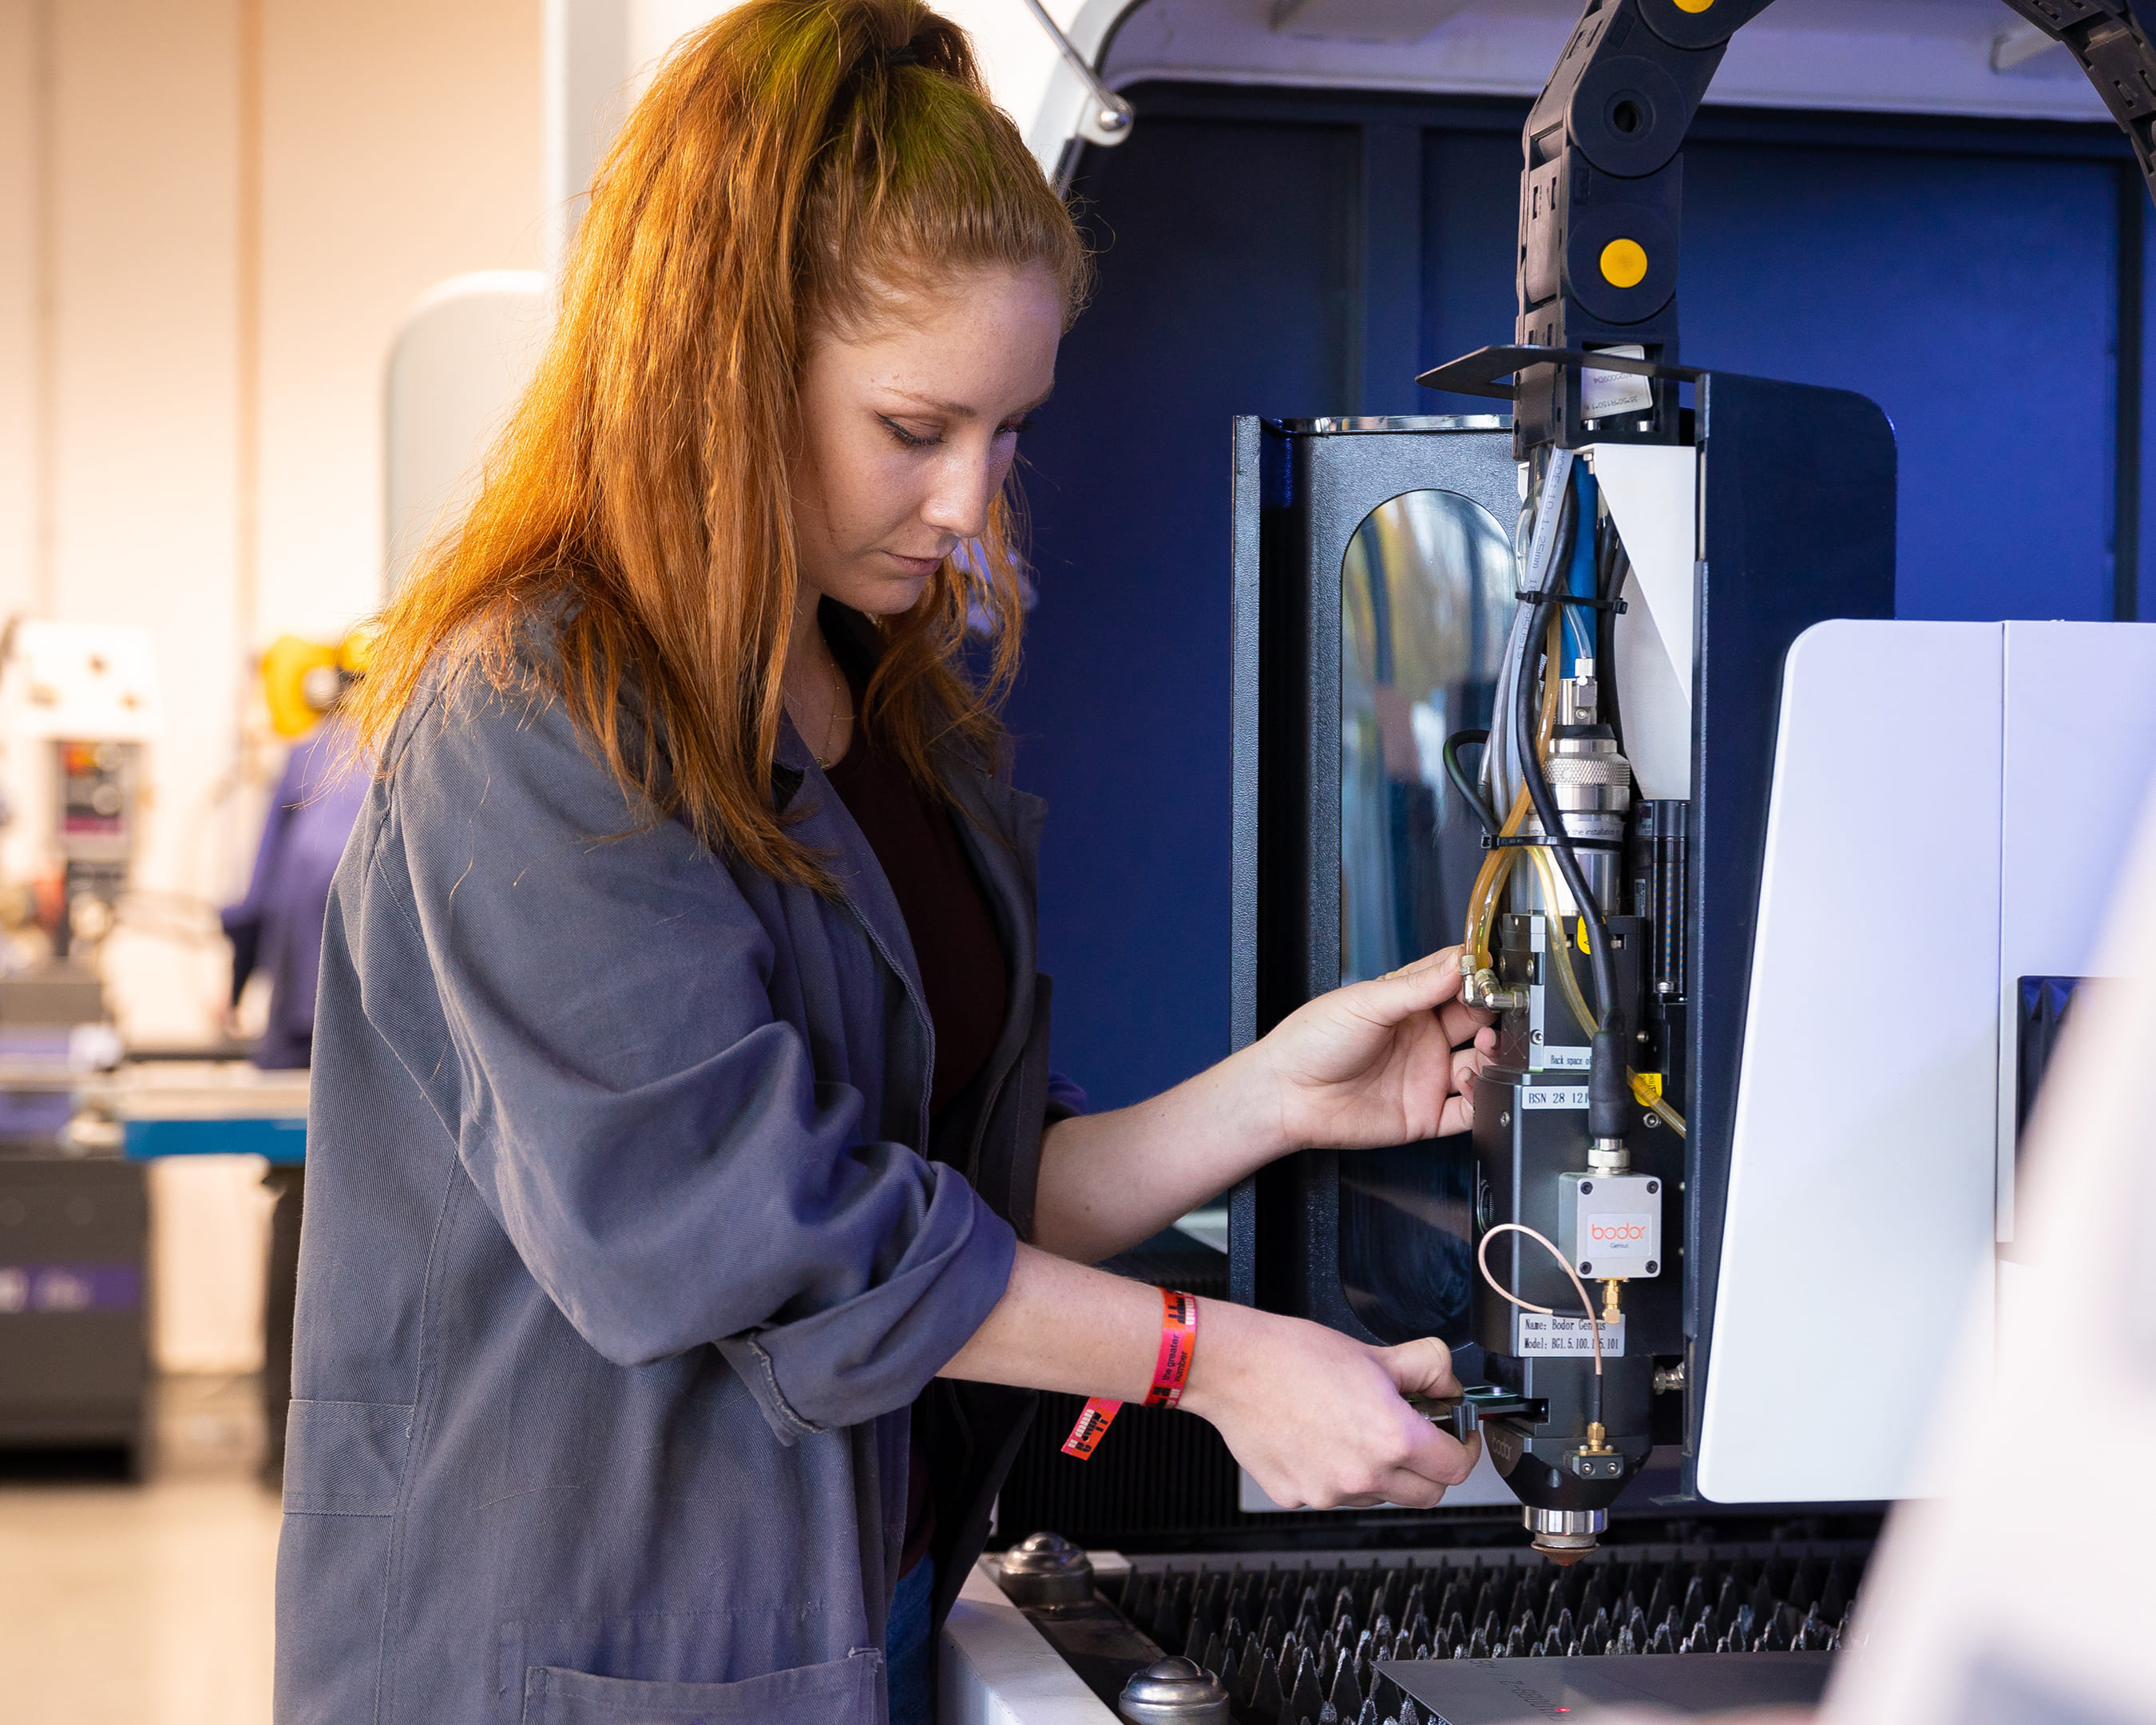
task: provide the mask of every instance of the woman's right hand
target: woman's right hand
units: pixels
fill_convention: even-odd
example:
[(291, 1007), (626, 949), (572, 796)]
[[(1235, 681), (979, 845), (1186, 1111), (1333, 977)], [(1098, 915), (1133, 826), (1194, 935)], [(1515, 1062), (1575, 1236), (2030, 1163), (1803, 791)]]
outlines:
[(1479, 1435), (1465, 1446), (1413, 1409), (1405, 1397), (1444, 1397), (1459, 1393), (1448, 1348), (1434, 1337), (1388, 1348), (1365, 1345), (1320, 1325), (1219, 1301), (1204, 1300), (1190, 1374), (1180, 1405), (1216, 1426), (1238, 1461), (1269, 1497), (1284, 1508), (1369, 1507), (1383, 1503), (1428, 1508), (1468, 1476), (1481, 1450)]

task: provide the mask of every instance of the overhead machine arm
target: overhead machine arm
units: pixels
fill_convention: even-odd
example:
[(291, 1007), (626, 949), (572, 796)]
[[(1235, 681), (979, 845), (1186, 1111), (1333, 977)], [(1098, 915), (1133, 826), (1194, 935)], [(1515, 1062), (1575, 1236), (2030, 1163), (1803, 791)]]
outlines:
[[(1771, 0), (1591, 0), (1525, 127), (1517, 262), (1517, 348), (1487, 348), (1426, 377), (1434, 387), (1476, 393), (1522, 367), (1515, 411), (1522, 452), (1544, 444), (1577, 448), (1586, 441), (1677, 441), (1678, 344), (1677, 275), (1682, 222), (1682, 145), (1732, 35), (1769, 6)], [(2131, 141), (2144, 175), (2156, 187), (2156, 50), (2129, 0), (2004, 0), (2006, 5), (2071, 51)], [(1582, 403), (1579, 367), (1534, 363), (1521, 347), (1606, 353), (1605, 374), (1641, 376), (1651, 382), (1652, 408), (1584, 433), (1594, 403)]]

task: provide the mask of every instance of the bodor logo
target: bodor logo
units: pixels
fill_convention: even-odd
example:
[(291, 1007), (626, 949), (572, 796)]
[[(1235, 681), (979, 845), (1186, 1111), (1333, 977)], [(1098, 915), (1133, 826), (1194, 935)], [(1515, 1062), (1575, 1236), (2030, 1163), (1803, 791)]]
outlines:
[(1590, 1219), (1589, 1231), (1590, 1240), (1597, 1243), (1639, 1241), (1645, 1238), (1648, 1231), (1645, 1224), (1617, 1221), (1605, 1222)]

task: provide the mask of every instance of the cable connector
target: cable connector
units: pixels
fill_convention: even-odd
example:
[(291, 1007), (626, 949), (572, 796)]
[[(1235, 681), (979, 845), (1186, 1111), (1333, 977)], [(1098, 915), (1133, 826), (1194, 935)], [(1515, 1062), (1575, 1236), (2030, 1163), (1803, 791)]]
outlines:
[[(1629, 1083), (1629, 1066), (1624, 1036), (1605, 1021), (1604, 1027), (1594, 1035), (1592, 1045), (1589, 1092), (1589, 1133), (1597, 1142), (1614, 1140), (1620, 1145), (1633, 1127), (1635, 1102)], [(1609, 1013), (1609, 1003), (1604, 1003), (1605, 1015)]]

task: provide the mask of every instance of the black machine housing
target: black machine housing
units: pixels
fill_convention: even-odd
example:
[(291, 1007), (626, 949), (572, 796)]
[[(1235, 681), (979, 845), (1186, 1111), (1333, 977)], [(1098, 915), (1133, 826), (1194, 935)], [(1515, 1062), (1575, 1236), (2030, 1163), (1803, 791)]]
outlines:
[[(1690, 802), (1635, 804), (1626, 847), (1623, 908), (1609, 922), (1645, 1051), (1689, 1130), (1681, 1139), (1644, 1110), (1629, 1137), (1633, 1171), (1661, 1183), (1666, 1257), (1656, 1276), (1627, 1285), (1625, 1355), (1605, 1362), (1599, 1412), (1622, 1470), (1577, 1466), (1590, 1411), (1588, 1361), (1514, 1353), (1512, 1310), (1480, 1284), (1474, 1250), (1493, 1224), (1522, 1222), (1555, 1238), (1559, 1181), (1588, 1168), (1586, 1110), (1521, 1106), (1534, 1079), (1527, 1012), (1502, 1014), (1498, 1051), (1480, 1087), (1473, 1137), (1373, 1152), (1306, 1151), (1245, 1181), (1230, 1199), (1230, 1293), (1383, 1344), (1432, 1333), (1454, 1345), (1462, 1383), (1485, 1384), (1512, 1409), (1483, 1423), (1494, 1461), (1522, 1502), (1544, 1508), (1606, 1509), (1656, 1461), (1659, 1495), (1690, 1497), (1707, 1358), (1784, 656), (1801, 632), (1825, 619), (1892, 615), (1896, 465), (1892, 430), (1876, 404), (1850, 393), (1714, 373), (1690, 386), (1677, 422), (1701, 464)], [(1373, 510), (1414, 490), (1455, 491), (1505, 524), (1517, 512), (1521, 483), (1508, 421), (1496, 418), (1236, 422), (1235, 449), (1233, 1034), (1240, 1047), (1342, 979), (1342, 574), (1350, 542)], [(1491, 1242), (1490, 1266), (1507, 1287), (1558, 1312), (1579, 1309), (1570, 1282), (1541, 1250), (1509, 1233)], [(1502, 981), (1547, 982), (1530, 916), (1501, 916), (1496, 950)], [(1560, 1034), (1563, 996), (1545, 988), (1546, 1029)], [(1677, 983), (1674, 993), (1650, 988), (1658, 967)]]

